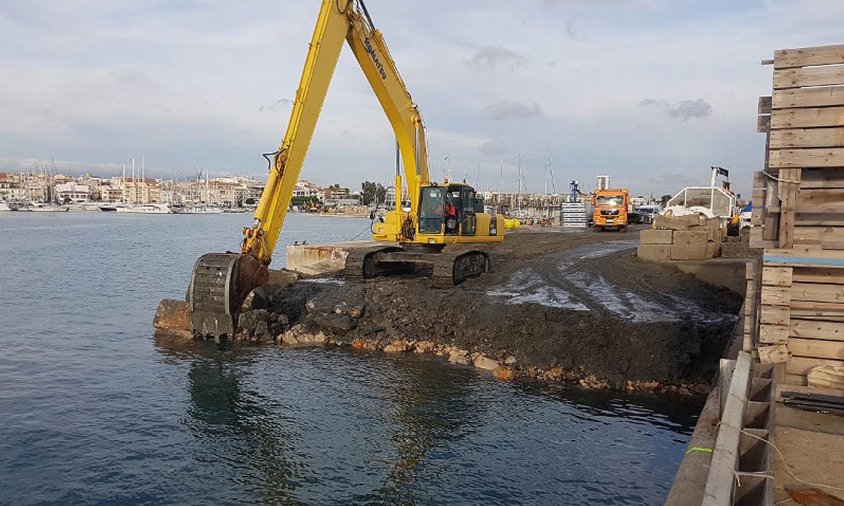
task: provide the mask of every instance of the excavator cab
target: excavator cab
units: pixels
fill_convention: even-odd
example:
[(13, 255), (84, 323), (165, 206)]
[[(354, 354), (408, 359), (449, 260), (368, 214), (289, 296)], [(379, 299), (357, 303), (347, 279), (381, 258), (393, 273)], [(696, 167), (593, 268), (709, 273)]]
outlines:
[(475, 236), (477, 228), (477, 213), (483, 213), (483, 201), (478, 199), (474, 188), (464, 184), (449, 184), (439, 185), (435, 184), (430, 186), (423, 187), (421, 191), (418, 218), (419, 224), (418, 229), (420, 235)]

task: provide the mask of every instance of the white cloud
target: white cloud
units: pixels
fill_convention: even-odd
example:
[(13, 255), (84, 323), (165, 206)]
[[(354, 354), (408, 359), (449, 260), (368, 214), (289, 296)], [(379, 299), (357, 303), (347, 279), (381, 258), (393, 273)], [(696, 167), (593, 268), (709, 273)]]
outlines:
[[(729, 166), (738, 188), (749, 191), (750, 173), (762, 164), (762, 136), (755, 133), (756, 97), (770, 93), (771, 68), (757, 64), (778, 48), (839, 43), (844, 4), (836, 0), (769, 0), (700, 2), (659, 0), (525, 0), (516, 10), (511, 1), (410, 3), (369, 0), (368, 7), (377, 26), (383, 31), (403, 76), (429, 127), (431, 159), (440, 165), (445, 156), (471, 172), (480, 164), (482, 182), (497, 179), (502, 150), (506, 170), (522, 155), (529, 187), (542, 186), (545, 148), (553, 150), (558, 187), (571, 178), (591, 182), (599, 171), (631, 181), (634, 193), (672, 193), (685, 183), (677, 174), (705, 182), (709, 164)], [(283, 134), (290, 107), (282, 101), (294, 97), (317, 10), (315, 2), (128, 1), (111, 4), (92, 0), (8, 1), (0, 3), (0, 112), (0, 155), (6, 160), (73, 160), (106, 170), (143, 153), (150, 171), (191, 173), (195, 156), (205, 157), (212, 172), (264, 173), (261, 152), (274, 150)], [(383, 180), (392, 174), (393, 135), (349, 50), (343, 50), (303, 171), (306, 178), (356, 187), (361, 179)], [(646, 97), (668, 101), (650, 114), (638, 104)]]

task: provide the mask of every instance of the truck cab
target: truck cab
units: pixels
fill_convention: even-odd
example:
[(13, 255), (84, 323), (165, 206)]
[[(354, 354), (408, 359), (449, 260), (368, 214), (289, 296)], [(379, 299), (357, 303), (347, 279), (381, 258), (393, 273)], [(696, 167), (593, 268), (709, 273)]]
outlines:
[(621, 231), (626, 231), (629, 223), (628, 211), (630, 203), (629, 191), (626, 189), (605, 189), (596, 191), (592, 198), (593, 210), (593, 226), (596, 231), (601, 231), (607, 229), (613, 229)]

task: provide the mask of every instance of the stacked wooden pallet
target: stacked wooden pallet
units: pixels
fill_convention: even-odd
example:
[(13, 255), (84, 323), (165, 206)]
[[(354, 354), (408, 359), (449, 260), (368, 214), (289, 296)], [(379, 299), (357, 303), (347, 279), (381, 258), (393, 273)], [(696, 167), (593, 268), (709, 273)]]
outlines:
[(765, 248), (760, 266), (748, 269), (748, 297), (745, 310), (751, 320), (746, 328), (745, 345), (756, 349), (762, 362), (781, 364), (778, 369), (780, 387), (808, 385), (807, 374), (818, 366), (844, 367), (844, 45), (778, 50), (772, 62), (774, 69), (772, 97), (761, 97), (759, 104), (759, 130), (766, 132), (765, 170), (755, 174), (754, 181), (751, 246)]

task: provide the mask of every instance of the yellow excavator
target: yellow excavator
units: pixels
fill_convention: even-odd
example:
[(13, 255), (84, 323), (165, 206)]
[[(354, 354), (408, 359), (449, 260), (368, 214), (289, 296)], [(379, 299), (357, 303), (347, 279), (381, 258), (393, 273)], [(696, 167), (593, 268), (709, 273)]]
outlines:
[[(486, 214), (482, 201), (471, 186), (447, 181), (439, 183), (430, 181), (425, 130), (420, 113), (400, 76), (380, 31), (375, 28), (363, 0), (323, 0), (284, 138), (278, 150), (265, 156), (270, 164), (268, 180), (254, 215), (254, 225), (245, 229), (240, 253), (210, 253), (199, 258), (195, 265), (188, 292), (192, 331), (203, 336), (232, 336), (236, 328), (239, 309), (249, 292), (267, 282), (269, 265), (344, 41), (348, 43), (393, 128), (397, 144), (395, 186), (396, 206), (373, 224), (373, 239), (391, 244), (352, 251), (347, 260), (345, 274), (350, 279), (371, 278), (379, 275), (412, 272), (421, 264), (431, 267), (434, 287), (449, 287), (489, 270), (489, 257), (486, 251), (469, 247), (444, 249), (446, 245), (490, 243), (503, 241), (504, 229), (519, 226), (499, 214)], [(399, 165), (403, 166), (410, 204), (408, 211), (401, 204), (403, 180)]]

